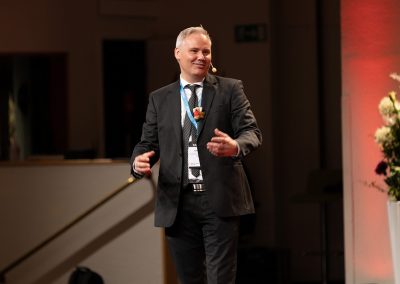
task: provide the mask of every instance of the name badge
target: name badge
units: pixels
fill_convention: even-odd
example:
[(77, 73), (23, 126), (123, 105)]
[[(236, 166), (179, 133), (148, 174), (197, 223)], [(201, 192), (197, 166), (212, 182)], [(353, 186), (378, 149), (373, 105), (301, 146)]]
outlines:
[(200, 167), (200, 163), (198, 154), (198, 150), (196, 145), (190, 145), (188, 148), (188, 164), (189, 168), (198, 168)]

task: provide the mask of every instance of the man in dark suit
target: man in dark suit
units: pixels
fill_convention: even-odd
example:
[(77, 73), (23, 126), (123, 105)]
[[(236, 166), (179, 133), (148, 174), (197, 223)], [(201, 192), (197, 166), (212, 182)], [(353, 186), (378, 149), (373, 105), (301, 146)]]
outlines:
[(220, 283), (224, 284), (235, 283), (239, 219), (240, 215), (255, 213), (248, 182), (241, 159), (261, 145), (261, 134), (240, 80), (207, 74), (211, 65), (211, 40), (207, 31), (202, 27), (192, 27), (184, 30), (178, 35), (175, 51), (175, 57), (180, 67), (180, 77), (178, 81), (152, 92), (149, 97), (149, 102), (141, 140), (134, 148), (131, 160), (132, 169), (131, 173), (137, 178), (150, 174), (152, 166), (159, 160), (160, 164), (155, 213), (155, 226), (165, 227), (166, 237), (181, 283), (186, 284), (205, 283), (205, 277), (208, 284)]

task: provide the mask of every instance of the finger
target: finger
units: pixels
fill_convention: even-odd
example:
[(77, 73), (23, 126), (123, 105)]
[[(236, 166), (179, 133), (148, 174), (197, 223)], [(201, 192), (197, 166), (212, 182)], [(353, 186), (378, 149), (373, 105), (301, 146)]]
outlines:
[(219, 136), (220, 137), (229, 137), (229, 135), (221, 131), (217, 128), (214, 130), (215, 135)]
[(212, 150), (213, 150), (217, 149), (220, 144), (221, 143), (209, 142), (207, 144), (207, 149)]
[(215, 143), (210, 142), (208, 143), (207, 144), (207, 149), (211, 154), (215, 154), (213, 152), (215, 147)]
[(144, 153), (140, 155), (137, 157), (139, 161), (146, 162), (150, 161), (150, 158), (155, 155), (155, 151), (151, 151)]
[(150, 166), (149, 162), (148, 161), (138, 160), (136, 163), (136, 165), (140, 168), (145, 168)]
[(146, 156), (140, 156), (137, 158), (137, 162), (142, 163), (142, 164), (145, 163), (149, 163), (150, 160), (151, 159)]
[(217, 151), (212, 148), (209, 148), (208, 150), (210, 153), (211, 154), (215, 156), (217, 156)]
[(140, 164), (136, 164), (135, 169), (135, 170), (139, 172), (144, 173), (149, 170), (149, 168)]
[(224, 144), (210, 142), (208, 143), (207, 144), (207, 148), (211, 154), (215, 155), (216, 156), (220, 156), (224, 154), (225, 149), (223, 145)]
[(153, 157), (155, 155), (155, 151), (150, 151), (143, 154), (144, 155), (148, 157)]
[(215, 137), (212, 137), (211, 141), (217, 143), (226, 143), (226, 138), (224, 137), (219, 137), (213, 136)]

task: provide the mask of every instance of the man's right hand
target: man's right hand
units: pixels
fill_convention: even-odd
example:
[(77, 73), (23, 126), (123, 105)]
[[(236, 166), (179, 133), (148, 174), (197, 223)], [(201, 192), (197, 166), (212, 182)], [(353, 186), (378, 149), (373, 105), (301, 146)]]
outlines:
[(150, 151), (137, 156), (134, 160), (133, 167), (134, 171), (140, 174), (147, 175), (151, 175), (150, 158), (155, 155), (155, 152), (154, 151)]

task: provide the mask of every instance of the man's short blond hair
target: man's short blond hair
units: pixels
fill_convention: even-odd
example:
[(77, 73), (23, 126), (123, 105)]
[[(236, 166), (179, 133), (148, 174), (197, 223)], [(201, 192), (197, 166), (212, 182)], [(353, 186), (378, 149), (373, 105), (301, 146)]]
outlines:
[(180, 32), (177, 38), (176, 43), (176, 48), (177, 48), (182, 44), (186, 37), (192, 34), (197, 33), (205, 35), (210, 41), (211, 44), (211, 39), (209, 33), (201, 26), (198, 27), (190, 27), (185, 29)]

